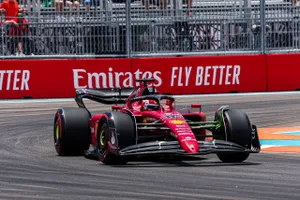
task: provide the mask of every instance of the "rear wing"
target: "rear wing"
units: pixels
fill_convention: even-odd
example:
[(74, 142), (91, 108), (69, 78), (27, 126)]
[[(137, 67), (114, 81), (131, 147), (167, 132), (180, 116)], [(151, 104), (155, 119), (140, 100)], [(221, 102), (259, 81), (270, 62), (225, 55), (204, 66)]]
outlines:
[(85, 108), (85, 106), (83, 102), (83, 98), (88, 99), (101, 103), (110, 105), (111, 104), (118, 104), (125, 103), (125, 101), (129, 96), (135, 89), (136, 88), (108, 88), (104, 89), (80, 89), (76, 90), (76, 95), (75, 100), (79, 107)]

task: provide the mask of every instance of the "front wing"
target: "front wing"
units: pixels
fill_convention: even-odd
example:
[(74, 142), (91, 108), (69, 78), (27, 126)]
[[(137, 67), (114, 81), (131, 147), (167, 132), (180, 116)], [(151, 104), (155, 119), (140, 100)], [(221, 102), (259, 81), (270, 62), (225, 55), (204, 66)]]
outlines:
[[(260, 143), (257, 131), (257, 127), (254, 125), (252, 125), (252, 130), (251, 139), (249, 147), (244, 147), (235, 143), (223, 140), (199, 141), (198, 140), (199, 148), (199, 152), (195, 153), (197, 155), (201, 155), (215, 153), (235, 153), (240, 152), (255, 153), (259, 153), (261, 149)], [(119, 156), (141, 155), (162, 154), (182, 154), (191, 155), (183, 150), (180, 145), (178, 141), (160, 141), (156, 142), (148, 142), (130, 146), (123, 149), (119, 150)]]
[[(148, 142), (130, 146), (120, 150), (119, 153), (120, 156), (142, 155), (161, 154), (182, 154), (191, 155), (185, 152), (181, 147), (178, 141), (161, 141), (159, 142)], [(256, 147), (252, 146), (248, 149), (237, 144), (230, 142), (222, 140), (214, 140), (210, 141), (198, 141), (199, 147), (199, 152), (192, 155), (201, 155), (215, 153), (228, 153), (233, 152), (231, 153), (243, 152), (256, 153), (260, 152), (260, 146)]]
[[(198, 141), (199, 147), (199, 152), (191, 154), (184, 151), (181, 147), (178, 141), (169, 141), (147, 142), (129, 146), (118, 151), (119, 156), (136, 156), (167, 155), (200, 155), (216, 153), (236, 153), (240, 152), (251, 153), (259, 153), (261, 149), (260, 142), (258, 136), (256, 125), (252, 125), (252, 129), (251, 140), (249, 147), (244, 147), (232, 142), (221, 140), (202, 141)], [(96, 151), (94, 152), (87, 151), (86, 156), (96, 158), (103, 155)]]

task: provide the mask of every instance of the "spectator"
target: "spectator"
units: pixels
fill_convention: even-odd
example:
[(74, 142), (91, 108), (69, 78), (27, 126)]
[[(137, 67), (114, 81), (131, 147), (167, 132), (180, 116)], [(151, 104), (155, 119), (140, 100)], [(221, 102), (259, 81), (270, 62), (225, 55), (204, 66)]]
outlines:
[[(174, 9), (174, 10), (179, 9), (182, 9), (182, 0), (171, 0), (171, 7), (175, 8)], [(190, 10), (192, 7), (192, 0), (187, 0), (187, 14), (188, 16), (192, 16), (192, 12)], [(178, 8), (177, 7), (178, 4)]]
[(79, 11), (79, 7), (80, 5), (78, 1), (77, 0), (73, 0), (67, 1), (64, 0), (64, 1), (68, 8), (69, 7), (71, 11), (73, 7), (73, 5), (78, 13)]
[(154, 5), (156, 4), (157, 6), (157, 1), (159, 1), (160, 8), (164, 10), (167, 8), (167, 0), (145, 0), (145, 8), (148, 12), (149, 10), (150, 4), (154, 4)]
[[(64, 7), (66, 6), (69, 7), (70, 10), (72, 10), (74, 4), (77, 12), (79, 11), (79, 5), (80, 5), (78, 1), (76, 0), (70, 0), (72, 1), (64, 0), (55, 0), (53, 1), (52, 1), (56, 9), (57, 10), (55, 11), (59, 13), (64, 11)], [(59, 18), (63, 16), (58, 16)]]
[(88, 10), (89, 12), (92, 5), (96, 11), (96, 8), (100, 6), (100, 10), (103, 11), (107, 11), (109, 9), (109, 5), (107, 5), (112, 3), (112, 1), (104, 0), (84, 0), (87, 12)]
[(295, 6), (299, 6), (300, 5), (300, 1), (298, 0), (290, 0), (292, 1), (292, 5)]
[(55, 1), (56, 0), (43, 0), (43, 3), (45, 8), (48, 7), (52, 7), (54, 5)]
[(91, 0), (84, 0), (84, 1), (86, 8), (87, 12), (91, 11), (90, 10), (91, 4), (92, 4)]
[(192, 16), (191, 7), (192, 9), (192, 0), (187, 0), (187, 14), (188, 16)]
[(2, 13), (5, 12), (6, 19), (4, 20), (10, 20), (14, 19), (17, 15), (19, 11), (22, 12), (25, 10), (19, 10), (18, 2), (14, 0), (7, 0), (3, 2), (0, 6), (0, 10)]
[(24, 17), (22, 13), (18, 13), (17, 15), (17, 19), (16, 17), (10, 20), (7, 20), (5, 23), (12, 26), (9, 32), (9, 36), (11, 37), (10, 46), (11, 54), (22, 56), (24, 55), (23, 50), (23, 45), (24, 43), (28, 44), (29, 42), (29, 37), (28, 39), (29, 34), (29, 30), (28, 21), (24, 19)]

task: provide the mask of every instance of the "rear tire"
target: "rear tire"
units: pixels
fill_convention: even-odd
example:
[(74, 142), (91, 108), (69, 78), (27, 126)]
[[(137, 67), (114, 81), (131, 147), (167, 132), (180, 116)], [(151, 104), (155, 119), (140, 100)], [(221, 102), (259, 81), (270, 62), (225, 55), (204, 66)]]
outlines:
[[(250, 148), (251, 142), (251, 124), (249, 119), (245, 112), (235, 109), (230, 109), (224, 112), (224, 117), (225, 127), (227, 134), (227, 140), (242, 146)], [(223, 153), (217, 154), (218, 158), (223, 162), (229, 163), (238, 162), (242, 162), (246, 160), (249, 156), (251, 154), (247, 153), (242, 153), (244, 152), (240, 153)]]
[[(97, 133), (97, 147), (102, 156), (98, 158), (105, 164), (110, 165), (123, 165), (128, 162), (127, 158), (118, 155), (118, 150), (135, 144), (135, 126), (133, 122), (131, 117), (127, 114), (120, 112), (110, 112), (108, 118), (109, 119), (103, 118), (99, 122)], [(108, 145), (114, 146), (117, 150), (111, 150)], [(115, 132), (113, 131), (115, 128)]]
[(91, 136), (89, 122), (90, 116), (86, 109), (82, 108), (61, 108), (56, 111), (54, 122), (54, 144), (56, 152), (61, 156), (79, 156), (83, 155), (84, 151), (89, 148), (90, 140)]

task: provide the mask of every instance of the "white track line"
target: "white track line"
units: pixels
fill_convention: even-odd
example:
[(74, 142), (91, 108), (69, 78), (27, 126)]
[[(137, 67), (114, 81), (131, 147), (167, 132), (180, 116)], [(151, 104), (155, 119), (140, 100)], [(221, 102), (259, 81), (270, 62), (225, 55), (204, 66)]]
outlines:
[[(244, 96), (255, 96), (274, 95), (287, 95), (289, 94), (300, 95), (300, 91), (291, 91), (289, 92), (264, 92), (258, 93), (260, 92), (252, 93), (232, 93), (212, 94), (207, 94), (187, 95), (174, 95), (175, 98), (186, 98), (213, 97), (225, 97)], [(74, 101), (75, 102), (74, 98), (55, 98), (51, 99), (14, 99), (0, 100), (0, 103), (4, 104), (5, 103), (40, 103), (66, 102), (70, 102)]]
[(264, 149), (276, 146), (277, 145), (261, 145), (261, 149)]

